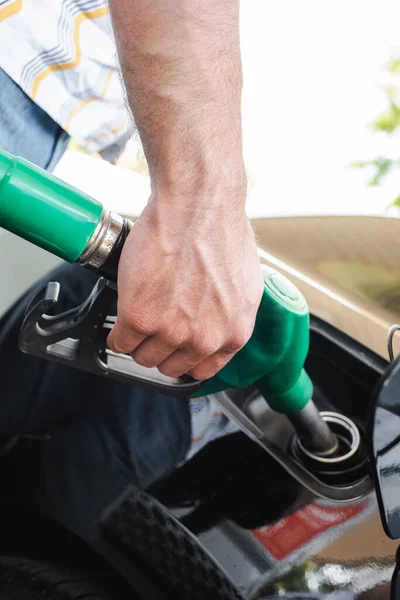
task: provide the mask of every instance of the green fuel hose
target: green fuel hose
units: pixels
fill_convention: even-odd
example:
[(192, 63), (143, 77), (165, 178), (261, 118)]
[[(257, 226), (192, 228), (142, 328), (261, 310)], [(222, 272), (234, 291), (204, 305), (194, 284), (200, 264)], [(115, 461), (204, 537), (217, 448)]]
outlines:
[(93, 199), (26, 161), (0, 150), (0, 223), (2, 227), (69, 262), (75, 262), (83, 252), (93, 234), (100, 220), (102, 212), (102, 205)]

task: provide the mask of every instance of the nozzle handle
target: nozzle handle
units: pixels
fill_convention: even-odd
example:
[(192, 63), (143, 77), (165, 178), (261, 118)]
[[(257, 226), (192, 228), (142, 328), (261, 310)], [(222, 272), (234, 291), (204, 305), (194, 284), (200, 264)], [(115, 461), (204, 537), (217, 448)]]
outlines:
[(217, 375), (206, 382), (201, 389), (202, 394), (213, 393), (229, 388), (245, 388), (255, 384), (273, 410), (287, 414), (302, 410), (313, 395), (313, 385), (303, 367), (307, 356), (309, 345), (309, 312), (305, 298), (295, 286), (283, 275), (263, 264), (264, 289), (252, 336), (249, 341)]
[[(286, 277), (264, 265), (264, 289), (252, 337), (242, 350), (214, 377), (206, 382), (197, 395), (212, 393), (229, 388), (243, 388), (256, 384), (272, 408), (281, 412), (288, 413), (301, 410), (312, 396), (313, 386), (303, 367), (307, 355), (309, 342), (309, 317), (307, 303), (297, 288)], [(102, 254), (102, 237), (104, 233), (107, 248), (112, 246), (106, 236), (113, 232), (113, 228), (104, 226), (104, 213), (102, 205), (90, 197), (24, 160), (0, 150), (0, 226), (69, 262), (74, 262), (87, 255), (88, 251)], [(111, 266), (115, 275), (120, 250), (125, 238), (122, 227), (114, 241), (118, 247)], [(80, 261), (90, 267), (90, 259)]]

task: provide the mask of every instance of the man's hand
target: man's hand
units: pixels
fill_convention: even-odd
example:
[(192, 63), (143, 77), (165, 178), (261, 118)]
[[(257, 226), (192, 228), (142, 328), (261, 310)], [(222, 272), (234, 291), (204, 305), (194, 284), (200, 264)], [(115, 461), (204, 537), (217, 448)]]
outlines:
[(187, 373), (198, 379), (209, 378), (222, 368), (247, 341), (251, 335), (263, 287), (262, 276), (253, 233), (243, 210), (239, 213), (232, 210), (233, 198), (230, 203), (209, 211), (201, 209), (201, 201), (195, 215), (178, 209), (164, 198), (153, 197), (135, 224), (123, 250), (120, 262), (118, 285), (119, 297), (117, 322), (108, 340), (111, 350), (130, 353), (139, 364), (148, 367), (157, 366), (162, 373), (174, 377)]
[(253, 233), (245, 214), (246, 180), (242, 154), (241, 109), (242, 76), (239, 41), (239, 0), (109, 0), (120, 61), (128, 97), (148, 162), (153, 192), (148, 205), (135, 224), (122, 252), (118, 277), (118, 319), (107, 342), (114, 351), (130, 353), (142, 366), (157, 366), (165, 375), (176, 376), (187, 373), (199, 379), (211, 377), (245, 344), (251, 335), (263, 288), (262, 277)]

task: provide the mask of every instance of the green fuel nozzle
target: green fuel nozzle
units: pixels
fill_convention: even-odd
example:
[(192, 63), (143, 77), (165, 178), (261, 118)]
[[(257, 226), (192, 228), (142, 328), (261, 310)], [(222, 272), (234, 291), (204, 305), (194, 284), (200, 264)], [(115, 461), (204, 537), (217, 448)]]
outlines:
[(255, 385), (273, 410), (287, 415), (306, 448), (312, 452), (321, 456), (333, 454), (337, 448), (337, 441), (326, 423), (321, 417), (313, 402), (313, 385), (304, 368), (309, 346), (309, 312), (306, 300), (297, 288), (283, 275), (263, 265), (264, 289), (252, 337), (249, 341), (216, 376), (206, 382), (200, 390), (201, 394), (213, 393), (230, 388), (241, 389)]
[(211, 393), (219, 389), (234, 388), (241, 389), (252, 385), (256, 382), (261, 393), (267, 398), (271, 408), (279, 412), (288, 413), (302, 410), (313, 395), (313, 387), (311, 381), (303, 368), (309, 347), (309, 312), (305, 298), (287, 278), (274, 270), (263, 265), (264, 289), (251, 339), (214, 378), (206, 382), (202, 390)]
[(0, 223), (2, 227), (69, 262), (75, 262), (85, 249), (100, 220), (102, 212), (101, 204), (51, 175), (20, 158), (15, 157), (0, 150)]
[[(309, 311), (304, 297), (286, 277), (264, 266), (264, 290), (252, 337), (243, 349), (213, 378), (205, 382), (195, 395), (204, 395), (230, 388), (245, 388), (255, 384), (273, 410), (287, 414), (298, 430), (303, 429), (308, 445), (316, 451), (325, 452), (334, 444), (331, 432), (312, 403), (313, 386), (303, 367), (308, 352), (309, 340)], [(105, 210), (97, 201), (24, 160), (0, 150), (0, 226), (69, 262), (77, 262), (115, 281), (120, 252), (130, 229), (130, 222), (115, 214)], [(35, 353), (35, 344), (39, 346), (37, 328), (32, 328), (29, 340), (20, 346), (27, 352)], [(48, 357), (59, 361), (66, 357), (65, 347), (60, 353)], [(42, 355), (51, 344), (45, 340)], [(77, 354), (76, 367), (82, 368)], [(69, 356), (69, 365), (74, 360)]]
[(96, 200), (25, 160), (0, 150), (0, 226), (43, 249), (48, 251), (70, 263), (77, 262), (90, 269), (95, 270), (115, 281), (119, 256), (131, 225), (129, 221), (107, 210)]

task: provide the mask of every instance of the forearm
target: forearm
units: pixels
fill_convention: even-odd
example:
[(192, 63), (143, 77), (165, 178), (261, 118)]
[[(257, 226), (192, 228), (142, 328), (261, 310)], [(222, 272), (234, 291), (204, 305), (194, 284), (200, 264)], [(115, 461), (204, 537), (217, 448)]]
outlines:
[(263, 281), (254, 236), (245, 213), (246, 180), (242, 154), (241, 115), (242, 76), (239, 43), (239, 0), (109, 0), (122, 70), (130, 104), (149, 164), (152, 192), (149, 202), (135, 223), (122, 251), (118, 274), (118, 318), (108, 340), (111, 350), (131, 354), (138, 363), (147, 367), (157, 367), (163, 374), (174, 377), (187, 373), (198, 379), (208, 379), (221, 369), (248, 340), (252, 331), (263, 288)]
[(220, 185), (238, 187), (243, 202), (244, 171), (242, 158), (241, 109), (242, 75), (239, 38), (239, 0), (109, 0), (120, 61), (129, 101), (148, 161), (153, 189), (161, 190), (168, 195), (195, 200), (198, 195), (206, 197), (211, 189)]

